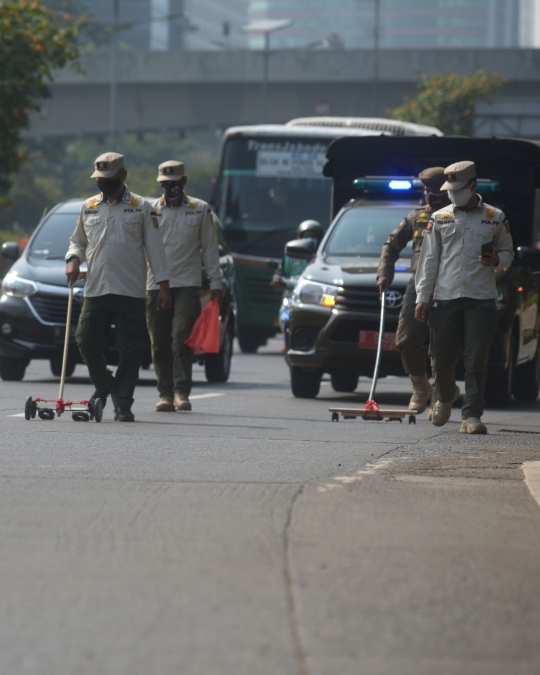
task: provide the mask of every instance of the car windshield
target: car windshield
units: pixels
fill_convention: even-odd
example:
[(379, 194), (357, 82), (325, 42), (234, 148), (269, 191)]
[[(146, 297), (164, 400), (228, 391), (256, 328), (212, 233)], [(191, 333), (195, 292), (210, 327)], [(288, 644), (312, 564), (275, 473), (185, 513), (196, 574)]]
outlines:
[(219, 216), (232, 250), (237, 253), (281, 258), (285, 243), (294, 238), (299, 224), (305, 219), (315, 219), (324, 224), (329, 223), (332, 181), (328, 179), (322, 179), (274, 177), (264, 177), (253, 175), (232, 175), (230, 171), (223, 179), (223, 193)]
[[(340, 256), (366, 256), (379, 257), (383, 246), (389, 235), (412, 210), (418, 207), (418, 202), (384, 202), (376, 203), (370, 202), (365, 205), (361, 204), (345, 211), (335, 226), (325, 246), (324, 251), (327, 255)], [(401, 257), (412, 257), (412, 240), (401, 253)]]
[(29, 254), (31, 257), (48, 260), (57, 259), (64, 259), (69, 246), (69, 240), (75, 229), (78, 215), (76, 212), (58, 212), (50, 215), (39, 228), (31, 243)]

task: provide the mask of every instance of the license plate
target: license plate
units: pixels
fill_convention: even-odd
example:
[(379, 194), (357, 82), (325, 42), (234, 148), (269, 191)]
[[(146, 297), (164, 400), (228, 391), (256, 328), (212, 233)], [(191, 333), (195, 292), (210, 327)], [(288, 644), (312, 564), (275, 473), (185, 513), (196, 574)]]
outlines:
[[(379, 332), (375, 331), (360, 331), (359, 336), (359, 348), (364, 349), (378, 349)], [(396, 334), (392, 332), (385, 332), (383, 335), (383, 350), (390, 351), (399, 351), (395, 342)]]

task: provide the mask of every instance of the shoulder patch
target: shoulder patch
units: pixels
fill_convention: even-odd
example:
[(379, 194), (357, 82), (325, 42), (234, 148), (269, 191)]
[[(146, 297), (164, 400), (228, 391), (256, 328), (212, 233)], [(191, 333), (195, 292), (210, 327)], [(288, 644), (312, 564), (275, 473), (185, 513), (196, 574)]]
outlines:
[(425, 233), (427, 234), (431, 233), (433, 229), (434, 223), (433, 219), (430, 219), (425, 229)]
[(402, 220), (399, 224), (398, 229), (401, 229), (405, 224), (405, 220)]

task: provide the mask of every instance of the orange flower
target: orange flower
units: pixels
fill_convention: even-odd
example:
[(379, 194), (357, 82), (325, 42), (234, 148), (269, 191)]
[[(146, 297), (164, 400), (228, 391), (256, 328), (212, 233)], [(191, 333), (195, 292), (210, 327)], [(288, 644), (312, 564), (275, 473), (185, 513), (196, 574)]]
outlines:
[(35, 51), (41, 51), (43, 50), (43, 46), (40, 44), (36, 44), (34, 48)]
[(67, 21), (67, 19), (68, 21), (71, 17), (69, 13), (65, 13), (63, 16), (63, 19)]

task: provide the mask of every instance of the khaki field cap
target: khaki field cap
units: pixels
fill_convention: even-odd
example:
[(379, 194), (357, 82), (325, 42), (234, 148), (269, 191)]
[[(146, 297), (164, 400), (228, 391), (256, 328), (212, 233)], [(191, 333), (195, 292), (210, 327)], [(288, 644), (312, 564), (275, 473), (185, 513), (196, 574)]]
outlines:
[(445, 174), (446, 181), (441, 188), (443, 190), (459, 190), (463, 188), (469, 180), (476, 177), (476, 171), (474, 162), (468, 161), (461, 161), (447, 167), (444, 172)]
[(91, 177), (92, 178), (112, 178), (120, 169), (124, 169), (124, 156), (121, 154), (111, 152), (100, 155), (95, 161), (95, 170)]
[(441, 187), (445, 181), (445, 171), (444, 167), (432, 167), (424, 170), (420, 173), (418, 177), (426, 187), (429, 187), (437, 190), (441, 190)]
[(180, 181), (183, 177), (185, 173), (184, 164), (178, 161), (170, 160), (159, 165), (158, 170), (158, 175), (157, 182), (176, 181)]

